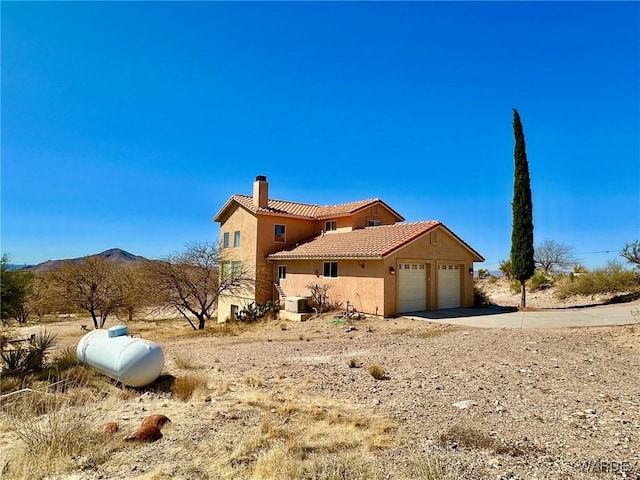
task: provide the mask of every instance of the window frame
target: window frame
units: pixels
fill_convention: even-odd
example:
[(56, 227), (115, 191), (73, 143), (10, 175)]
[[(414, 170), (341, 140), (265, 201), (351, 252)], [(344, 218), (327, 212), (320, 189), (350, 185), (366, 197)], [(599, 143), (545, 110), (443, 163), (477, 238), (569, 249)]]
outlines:
[(222, 245), (223, 243), (223, 248), (229, 248), (229, 243), (230, 239), (229, 232), (224, 232), (223, 235), (223, 240)]
[(286, 265), (278, 265), (278, 280), (286, 279)]
[(337, 221), (335, 220), (328, 220), (330, 221), (325, 221), (325, 232), (334, 231), (338, 230), (337, 229)]
[(240, 246), (240, 231), (234, 231), (234, 238), (233, 247), (235, 248), (239, 248)]
[(326, 261), (328, 262), (323, 262), (323, 277), (326, 278), (338, 278), (338, 262), (336, 261)]
[[(282, 224), (274, 224), (274, 242), (279, 243), (286, 243), (286, 225)], [(277, 232), (279, 226), (280, 227), (282, 228), (282, 234), (280, 235), (279, 236)]]
[(368, 221), (367, 219), (367, 227), (371, 227), (380, 226), (382, 225), (382, 222), (379, 220), (373, 220), (369, 219)]

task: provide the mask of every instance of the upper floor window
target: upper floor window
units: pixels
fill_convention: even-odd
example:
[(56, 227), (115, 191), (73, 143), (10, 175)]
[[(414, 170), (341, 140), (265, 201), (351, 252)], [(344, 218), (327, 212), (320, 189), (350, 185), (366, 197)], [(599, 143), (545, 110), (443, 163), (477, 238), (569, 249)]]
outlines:
[(337, 278), (338, 276), (338, 263), (336, 262), (324, 262), (323, 265), (323, 276), (326, 277)]
[(278, 279), (286, 279), (286, 265), (279, 265), (278, 268)]
[(285, 242), (285, 225), (277, 224), (276, 223), (274, 230), (274, 238), (275, 242)]
[(225, 232), (223, 235), (223, 248), (228, 248), (229, 246), (229, 232)]
[(333, 231), (337, 229), (337, 223), (334, 219), (334, 221), (326, 221), (325, 224), (325, 231)]
[(240, 231), (235, 231), (234, 234), (234, 248), (236, 248), (240, 247)]
[(371, 227), (372, 226), (379, 226), (381, 225), (381, 221), (377, 220), (369, 220), (368, 219), (367, 226)]

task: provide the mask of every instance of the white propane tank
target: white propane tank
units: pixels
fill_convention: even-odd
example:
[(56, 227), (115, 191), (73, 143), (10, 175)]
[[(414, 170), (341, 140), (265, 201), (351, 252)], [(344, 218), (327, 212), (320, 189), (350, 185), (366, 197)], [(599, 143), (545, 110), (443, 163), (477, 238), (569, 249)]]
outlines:
[(151, 341), (129, 336), (127, 327), (123, 325), (116, 325), (107, 330), (101, 329), (93, 330), (82, 337), (77, 346), (77, 354), (79, 361), (95, 368), (102, 373), (131, 387), (140, 387), (150, 384), (159, 377), (164, 366), (164, 355), (160, 347)]

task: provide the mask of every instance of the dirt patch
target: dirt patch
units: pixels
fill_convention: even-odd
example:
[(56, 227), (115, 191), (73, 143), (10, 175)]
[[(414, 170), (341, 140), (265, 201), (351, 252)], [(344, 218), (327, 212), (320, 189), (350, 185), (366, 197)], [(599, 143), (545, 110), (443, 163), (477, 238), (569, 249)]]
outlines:
[[(126, 390), (127, 395), (110, 396), (98, 403), (101, 421), (118, 421), (124, 433), (131, 433), (149, 413), (160, 413), (172, 418), (159, 442), (116, 449), (104, 463), (78, 469), (76, 478), (428, 478), (425, 473), (438, 469), (442, 478), (582, 479), (620, 477), (640, 478), (640, 329), (633, 326), (550, 330), (486, 330), (453, 327), (405, 319), (353, 321), (349, 332), (346, 325), (332, 325), (331, 315), (300, 323), (270, 322), (223, 332), (213, 327), (195, 334), (178, 322), (132, 322), (129, 328), (159, 342), (166, 355), (165, 375), (174, 378), (197, 374), (206, 377), (206, 385), (185, 402), (175, 399), (168, 385)], [(61, 343), (71, 345), (81, 337), (80, 325), (75, 321), (46, 325), (49, 330), (60, 332)], [(0, 431), (1, 451), (16, 443), (6, 424)], [(385, 372), (384, 380), (376, 380), (369, 371), (370, 365), (379, 365)], [(304, 466), (294, 470), (292, 459)]]

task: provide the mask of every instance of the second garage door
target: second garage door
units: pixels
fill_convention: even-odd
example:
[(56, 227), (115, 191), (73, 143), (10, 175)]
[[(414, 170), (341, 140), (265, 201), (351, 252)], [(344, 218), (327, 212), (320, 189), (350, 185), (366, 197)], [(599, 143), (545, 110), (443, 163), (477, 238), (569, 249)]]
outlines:
[(440, 309), (455, 308), (460, 307), (460, 266), (456, 264), (442, 264), (438, 266), (438, 308)]
[(400, 263), (399, 268), (399, 313), (402, 313), (425, 310), (427, 303), (426, 272), (425, 264), (417, 263)]

